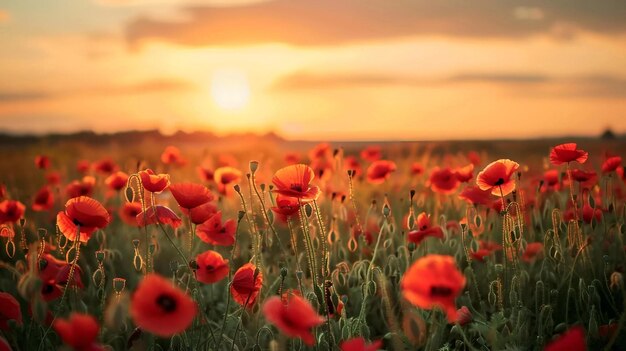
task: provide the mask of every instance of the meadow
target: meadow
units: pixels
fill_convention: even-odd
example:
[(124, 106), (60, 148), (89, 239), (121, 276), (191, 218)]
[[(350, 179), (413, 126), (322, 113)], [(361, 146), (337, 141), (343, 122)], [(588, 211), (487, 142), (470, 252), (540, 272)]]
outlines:
[(626, 290), (623, 277), (626, 266), (626, 174), (621, 157), (626, 151), (626, 139), (552, 139), (497, 141), (338, 143), (289, 142), (275, 137), (183, 135), (140, 134), (130, 136), (15, 139), (0, 141), (0, 225), (0, 350), (346, 350), (626, 350)]

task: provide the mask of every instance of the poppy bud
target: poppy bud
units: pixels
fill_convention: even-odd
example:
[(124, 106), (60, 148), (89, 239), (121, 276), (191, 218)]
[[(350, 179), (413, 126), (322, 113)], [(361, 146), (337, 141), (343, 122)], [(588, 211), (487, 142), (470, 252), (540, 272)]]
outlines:
[(119, 294), (123, 292), (125, 288), (126, 279), (117, 277), (113, 279), (113, 288), (116, 293)]
[(156, 249), (156, 245), (153, 243), (152, 242), (149, 246), (149, 253), (152, 254), (154, 253)]
[(262, 192), (265, 192), (266, 185), (264, 184), (266, 183), (261, 183), (259, 186)]
[(132, 244), (135, 249), (137, 249), (139, 246), (140, 241), (138, 239), (134, 239), (133, 241), (132, 239)]
[(299, 270), (297, 271), (296, 272), (296, 276), (298, 280), (301, 280), (303, 277), (303, 271)]
[(456, 322), (460, 325), (463, 326), (471, 322), (473, 317), (471, 312), (466, 306), (462, 306), (461, 308), (457, 310), (457, 318)]
[(610, 287), (613, 289), (622, 288), (623, 284), (623, 275), (620, 273), (616, 271), (617, 272), (613, 272), (610, 277)]
[(306, 204), (305, 207), (305, 212), (307, 216), (307, 217), (311, 217), (313, 210), (312, 206), (311, 206), (308, 204)]
[(189, 267), (193, 270), (197, 270), (199, 267), (196, 261), (197, 260), (191, 260), (189, 263)]
[(384, 217), (388, 217), (391, 211), (389, 206), (386, 202), (383, 207), (382, 212)]
[(102, 250), (99, 250), (95, 252), (95, 256), (99, 264), (102, 264), (105, 258), (106, 252)]
[(238, 211), (238, 222), (240, 221), (244, 218), (245, 214), (245, 212), (243, 211)]
[(233, 188), (236, 192), (240, 194), (241, 191), (240, 186), (239, 184), (235, 184), (233, 187)]
[(250, 161), (249, 166), (249, 168), (252, 174), (254, 174), (258, 168), (259, 162), (257, 161)]
[(169, 266), (170, 264), (170, 269), (173, 274), (176, 274), (178, 270), (179, 266), (178, 261), (174, 260), (171, 260)]
[(280, 274), (283, 279), (287, 276), (288, 272), (288, 269), (286, 267), (282, 267), (280, 271)]

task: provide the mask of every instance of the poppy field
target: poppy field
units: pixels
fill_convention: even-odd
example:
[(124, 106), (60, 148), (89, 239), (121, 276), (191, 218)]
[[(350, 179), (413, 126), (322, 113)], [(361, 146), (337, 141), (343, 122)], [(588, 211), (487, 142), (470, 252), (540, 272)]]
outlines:
[(0, 168), (0, 350), (380, 350), (626, 350), (626, 243), (626, 165), (622, 159), (626, 146), (621, 140), (582, 139), (467, 143), (260, 143), (213, 147), (198, 142), (149, 141), (100, 145), (72, 141), (0, 147), (6, 158)]

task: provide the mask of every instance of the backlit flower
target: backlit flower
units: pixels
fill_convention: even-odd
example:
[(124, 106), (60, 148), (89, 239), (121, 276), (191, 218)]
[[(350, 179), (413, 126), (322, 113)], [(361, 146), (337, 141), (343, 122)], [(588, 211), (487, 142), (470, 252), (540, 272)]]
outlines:
[(227, 276), (229, 272), (228, 260), (225, 260), (217, 251), (208, 250), (203, 253), (197, 255), (195, 260), (197, 265), (196, 277), (198, 281), (209, 284), (217, 282), (221, 280)]
[(201, 224), (208, 220), (213, 215), (218, 212), (217, 208), (213, 203), (208, 202), (199, 206), (189, 209), (181, 208), (182, 212), (189, 217), (192, 223), (197, 224)]
[(374, 162), (378, 160), (382, 157), (381, 147), (377, 145), (373, 145), (367, 147), (361, 151), (360, 155), (362, 159), (367, 161), (370, 162)]
[(576, 143), (566, 143), (559, 145), (555, 146), (551, 151), (550, 156), (550, 162), (555, 165), (560, 165), (564, 163), (568, 163), (574, 161), (581, 163), (585, 163), (588, 157), (588, 153), (585, 151), (580, 149), (576, 149), (577, 146)]
[(72, 313), (68, 319), (56, 319), (53, 324), (53, 327), (65, 344), (71, 347), (76, 351), (91, 351), (104, 350), (104, 348), (96, 342), (100, 328), (95, 318), (91, 315), (78, 313)]
[(164, 164), (169, 165), (176, 165), (181, 166), (186, 164), (186, 160), (182, 156), (180, 151), (177, 147), (173, 146), (167, 146), (164, 151), (161, 155), (161, 160)]
[(449, 194), (454, 193), (457, 189), (459, 187), (460, 183), (455, 173), (448, 167), (444, 168), (434, 167), (430, 175), (429, 180), (430, 186), (432, 191), (442, 194)]
[(368, 182), (375, 184), (381, 184), (391, 176), (391, 173), (395, 172), (397, 168), (395, 162), (386, 160), (376, 160), (367, 168), (366, 175)]
[(229, 246), (233, 244), (235, 240), (235, 233), (237, 225), (236, 221), (233, 219), (228, 220), (222, 224), (222, 212), (219, 211), (213, 215), (205, 222), (196, 227), (196, 234), (201, 240), (210, 244), (224, 246)]
[(250, 263), (246, 263), (235, 272), (230, 289), (231, 295), (234, 301), (243, 306), (249, 307), (253, 306), (260, 291), (263, 280), (263, 274), (256, 266)]
[(297, 217), (300, 209), (300, 205), (296, 198), (284, 196), (279, 194), (276, 199), (276, 206), (270, 208), (278, 217), (282, 222), (287, 222), (287, 220), (292, 218)]
[(285, 304), (281, 297), (273, 296), (267, 299), (263, 306), (263, 312), (267, 320), (273, 324), (285, 334), (291, 337), (300, 337), (306, 345), (312, 346), (314, 343), (314, 338), (311, 329), (323, 323), (324, 319), (316, 313), (314, 309), (308, 301), (297, 295), (293, 294)]
[(303, 164), (297, 164), (285, 167), (277, 171), (272, 178), (272, 182), (275, 187), (274, 192), (287, 196), (297, 198), (305, 202), (317, 199), (320, 193), (320, 189), (316, 186), (311, 186), (310, 183), (314, 178), (315, 176), (312, 168)]
[(408, 241), (416, 244), (420, 244), (425, 238), (429, 237), (444, 238), (444, 233), (440, 226), (431, 226), (430, 220), (428, 215), (424, 211), (418, 215), (416, 224), (418, 229), (410, 231), (407, 235)]
[(601, 168), (603, 173), (605, 174), (613, 172), (619, 167), (621, 166), (622, 161), (621, 157), (617, 156), (613, 156), (606, 159), (603, 163)]
[(186, 182), (184, 183), (178, 183), (170, 185), (169, 189), (172, 194), (181, 208), (190, 209), (206, 203), (212, 200), (213, 196), (209, 190), (204, 186), (200, 184)]
[(146, 226), (147, 225), (160, 223), (169, 225), (174, 229), (178, 228), (182, 224), (182, 220), (172, 210), (165, 206), (157, 205), (153, 207), (148, 207), (144, 212), (140, 212), (136, 217), (137, 222), (140, 227)]
[(106, 178), (105, 183), (111, 190), (118, 191), (126, 187), (129, 175), (124, 172), (120, 171), (119, 171), (112, 174)]
[(35, 166), (40, 169), (46, 169), (50, 167), (51, 163), (49, 157), (45, 155), (37, 155), (35, 158), (34, 163), (35, 161)]
[(45, 211), (49, 210), (53, 207), (54, 203), (54, 197), (52, 192), (48, 186), (44, 186), (35, 194), (31, 208), (35, 211)]
[(515, 188), (515, 182), (513, 176), (519, 167), (519, 163), (506, 159), (501, 159), (488, 164), (478, 175), (476, 181), (478, 187), (482, 190), (491, 190), (492, 195), (505, 196), (512, 192)]
[(468, 182), (473, 178), (474, 164), (471, 163), (467, 165), (466, 166), (457, 168), (454, 172), (457, 179), (461, 182)]
[(73, 198), (67, 201), (65, 205), (65, 211), (60, 211), (57, 215), (57, 225), (59, 229), (68, 239), (72, 241), (76, 240), (77, 230), (80, 226), (80, 242), (87, 242), (95, 230), (103, 228), (108, 225), (110, 218), (109, 214), (99, 201), (89, 197), (81, 196), (82, 197)]
[(141, 203), (137, 202), (128, 202), (123, 204), (120, 208), (118, 213), (123, 222), (129, 225), (137, 227), (139, 225), (136, 218), (138, 214), (142, 212), (142, 207)]
[(241, 181), (242, 172), (237, 169), (233, 167), (221, 167), (216, 169), (214, 175), (214, 180), (217, 185), (219, 192), (223, 194), (227, 194), (227, 189), (231, 186)]
[(147, 169), (138, 173), (140, 177), (144, 189), (150, 192), (155, 193), (159, 193), (166, 189), (170, 184), (170, 179), (169, 174), (155, 174), (151, 169)]
[(5, 200), (0, 203), (0, 225), (8, 223), (15, 223), (21, 219), (24, 215), (25, 211), (25, 205), (18, 201), (14, 200)]
[(75, 180), (68, 184), (66, 188), (66, 193), (68, 198), (72, 198), (82, 196), (90, 196), (93, 194), (93, 190), (95, 185), (95, 178), (91, 176), (86, 176), (79, 180)]
[(474, 205), (482, 205), (489, 206), (492, 202), (491, 190), (482, 190), (477, 186), (468, 186), (459, 194), (459, 198), (463, 199), (470, 203)]

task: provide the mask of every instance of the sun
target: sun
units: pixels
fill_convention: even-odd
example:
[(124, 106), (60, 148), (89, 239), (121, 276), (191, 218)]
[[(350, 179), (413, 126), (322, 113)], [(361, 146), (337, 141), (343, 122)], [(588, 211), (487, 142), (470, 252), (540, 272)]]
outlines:
[(212, 98), (216, 105), (222, 109), (227, 110), (238, 110), (244, 108), (249, 103), (251, 90), (248, 79), (246, 75), (243, 71), (234, 69), (221, 69), (214, 72), (211, 79), (211, 88), (210, 90)]

